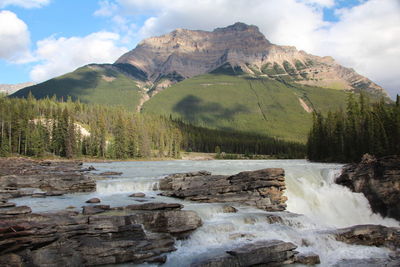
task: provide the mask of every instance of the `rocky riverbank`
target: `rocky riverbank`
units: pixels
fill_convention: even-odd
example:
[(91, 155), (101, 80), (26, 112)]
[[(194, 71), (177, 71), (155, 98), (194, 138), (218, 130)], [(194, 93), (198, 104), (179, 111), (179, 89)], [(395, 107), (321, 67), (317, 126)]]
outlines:
[(95, 177), (87, 172), (93, 168), (82, 168), (82, 162), (76, 161), (46, 161), (34, 160), (23, 158), (0, 158), (0, 201), (4, 201), (11, 198), (26, 196), (42, 197), (60, 195), (67, 193), (86, 192), (90, 192), (95, 191), (96, 187)]
[(349, 187), (352, 191), (364, 194), (368, 200), (373, 211), (382, 215), (385, 216), (400, 220), (400, 156), (390, 156), (378, 158), (367, 154), (363, 156), (362, 161), (358, 164), (350, 164), (345, 167), (341, 176), (336, 181), (336, 183)]

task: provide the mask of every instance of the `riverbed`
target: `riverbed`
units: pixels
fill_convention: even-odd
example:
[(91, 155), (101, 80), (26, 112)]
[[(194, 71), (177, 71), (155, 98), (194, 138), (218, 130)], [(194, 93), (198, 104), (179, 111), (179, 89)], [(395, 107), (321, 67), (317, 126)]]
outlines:
[[(101, 203), (115, 207), (138, 203), (145, 201), (182, 203), (186, 210), (195, 210), (203, 220), (203, 225), (188, 238), (177, 242), (177, 250), (169, 255), (165, 266), (188, 266), (193, 259), (206, 257), (247, 242), (253, 242), (257, 240), (276, 239), (292, 242), (298, 246), (298, 252), (315, 252), (321, 257), (321, 266), (331, 266), (343, 259), (384, 258), (388, 256), (389, 250), (382, 248), (348, 245), (337, 241), (327, 232), (337, 228), (361, 224), (381, 224), (387, 226), (400, 226), (398, 221), (391, 219), (385, 219), (378, 215), (372, 213), (367, 200), (362, 194), (353, 193), (348, 189), (334, 183), (335, 177), (340, 174), (342, 165), (313, 163), (302, 160), (231, 160), (184, 161), (118, 162), (85, 164), (94, 166), (98, 172), (111, 171), (123, 172), (122, 176), (117, 176), (97, 181), (96, 192), (89, 193), (69, 194), (55, 197), (39, 198), (26, 197), (13, 200), (18, 205), (29, 205), (34, 212), (47, 212), (67, 209), (80, 210), (88, 198), (97, 197), (101, 199)], [(218, 174), (235, 174), (242, 171), (263, 169), (264, 168), (284, 168), (286, 180), (287, 212), (278, 212), (284, 222), (267, 223), (266, 218), (269, 213), (258, 209), (232, 204), (239, 211), (236, 213), (223, 213), (223, 204), (197, 203), (159, 196), (158, 181), (167, 174), (205, 170)], [(146, 194), (146, 198), (133, 198), (128, 195), (141, 191)]]

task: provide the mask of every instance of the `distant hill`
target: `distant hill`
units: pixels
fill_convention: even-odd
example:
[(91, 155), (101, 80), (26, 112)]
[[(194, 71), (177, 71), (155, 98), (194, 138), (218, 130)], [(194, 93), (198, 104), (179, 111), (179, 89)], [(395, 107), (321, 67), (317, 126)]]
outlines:
[(352, 69), (341, 66), (332, 57), (319, 57), (298, 50), (294, 47), (276, 45), (269, 42), (256, 26), (237, 23), (228, 27), (216, 29), (210, 32), (178, 29), (168, 34), (143, 40), (131, 51), (123, 55), (113, 64), (93, 64), (80, 68), (73, 72), (24, 89), (12, 95), (14, 97), (25, 97), (30, 93), (39, 98), (55, 95), (59, 98), (73, 97), (87, 103), (118, 105), (144, 112), (180, 118), (202, 126), (214, 128), (266, 134), (289, 140), (304, 141), (311, 124), (311, 111), (316, 110), (325, 112), (329, 109), (343, 108), (347, 93), (365, 92), (375, 98), (389, 98), (384, 89), (367, 78), (360, 75)]
[(12, 94), (21, 89), (26, 87), (34, 85), (34, 83), (30, 82), (24, 82), (26, 83), (10, 84), (0, 84), (0, 93), (11, 94)]

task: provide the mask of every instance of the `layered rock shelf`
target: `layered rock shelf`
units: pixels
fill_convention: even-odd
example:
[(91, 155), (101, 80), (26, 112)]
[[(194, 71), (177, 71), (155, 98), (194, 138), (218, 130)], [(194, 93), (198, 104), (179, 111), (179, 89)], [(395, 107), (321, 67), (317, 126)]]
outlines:
[(100, 213), (95, 215), (84, 215), (77, 212), (63, 212), (48, 214), (37, 214), (31, 213), (15, 215), (0, 215), (0, 266), (88, 266), (129, 262), (133, 263), (154, 262), (161, 263), (167, 261), (164, 253), (174, 251), (175, 238), (185, 237), (202, 224), (201, 220), (195, 212), (181, 210), (182, 205), (160, 203), (150, 206), (145, 204), (132, 207), (122, 207), (110, 208), (105, 205)]
[(227, 175), (212, 175), (209, 172), (203, 171), (191, 173), (175, 174), (167, 176), (160, 181), (159, 189), (164, 191), (162, 195), (195, 201), (206, 202), (233, 202), (253, 206), (268, 211), (283, 211), (286, 207), (285, 203), (287, 199), (283, 194), (285, 189), (285, 183), (284, 170), (280, 168), (272, 168), (253, 171), (248, 171), (229, 176)]
[(364, 194), (368, 200), (373, 211), (379, 213), (383, 216), (391, 217), (400, 220), (400, 156), (390, 156), (379, 158), (366, 154), (359, 164), (350, 164), (345, 167), (341, 176), (336, 181), (336, 183), (349, 187), (352, 191)]
[(93, 168), (82, 168), (82, 162), (74, 161), (41, 161), (22, 158), (0, 158), (0, 200), (24, 196), (44, 197), (48, 196), (61, 195), (65, 193), (86, 192), (91, 192), (96, 190), (96, 183), (93, 175), (86, 173)]

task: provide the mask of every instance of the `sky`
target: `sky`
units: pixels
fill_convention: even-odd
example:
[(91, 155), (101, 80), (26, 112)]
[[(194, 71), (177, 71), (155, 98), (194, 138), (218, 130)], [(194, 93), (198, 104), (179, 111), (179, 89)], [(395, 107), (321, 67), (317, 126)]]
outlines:
[(386, 89), (392, 97), (400, 93), (400, 0), (0, 0), (0, 83), (40, 82), (70, 72), (79, 67), (91, 63), (111, 63), (124, 53), (132, 49), (144, 38), (167, 33), (177, 28), (209, 30), (230, 25), (238, 21), (258, 26), (269, 41), (281, 45), (291, 45), (312, 54), (323, 56), (332, 56), (342, 65), (353, 68), (359, 73), (366, 76)]

